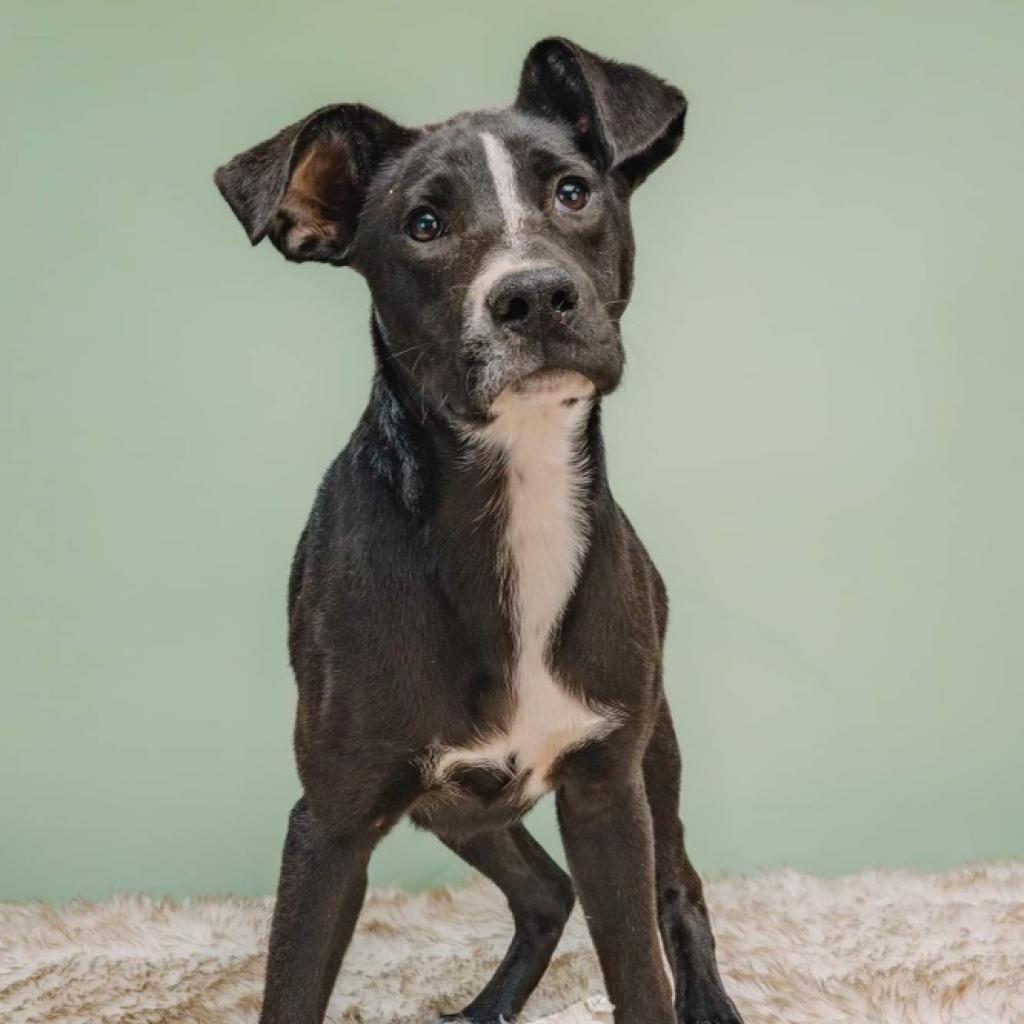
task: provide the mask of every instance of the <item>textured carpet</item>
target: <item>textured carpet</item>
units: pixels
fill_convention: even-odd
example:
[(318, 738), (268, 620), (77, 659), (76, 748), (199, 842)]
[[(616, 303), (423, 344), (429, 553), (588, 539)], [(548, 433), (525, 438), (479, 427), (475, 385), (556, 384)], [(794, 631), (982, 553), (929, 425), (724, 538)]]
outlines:
[[(1024, 1023), (1024, 864), (990, 864), (935, 875), (874, 871), (832, 881), (787, 872), (713, 882), (708, 891), (726, 983), (749, 1024), (1018, 1024)], [(257, 1012), (270, 901), (212, 900), (172, 901), (123, 896), (101, 904), (77, 902), (58, 909), (40, 904), (0, 904), (0, 1020), (5, 1024), (252, 1024)], [(371, 894), (332, 1001), (328, 1019), (335, 1024), (423, 1024), (469, 1000), (503, 953), (511, 929), (500, 896), (486, 883), (460, 890), (413, 895), (382, 891)], [(576, 1004), (602, 991), (583, 921), (575, 916), (525, 1019), (534, 1021), (556, 1013), (550, 1024), (606, 1024), (611, 1018), (603, 1001), (595, 998), (588, 1007)]]

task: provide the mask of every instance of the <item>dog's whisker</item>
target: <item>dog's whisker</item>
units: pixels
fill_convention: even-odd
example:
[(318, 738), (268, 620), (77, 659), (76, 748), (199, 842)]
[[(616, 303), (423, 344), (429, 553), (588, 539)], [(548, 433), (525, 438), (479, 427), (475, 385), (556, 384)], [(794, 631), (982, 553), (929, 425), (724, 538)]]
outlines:
[(423, 348), (429, 347), (438, 343), (434, 340), (428, 340), (428, 341), (417, 344), (398, 351), (389, 351), (389, 355), (393, 358), (399, 357), (413, 351)]

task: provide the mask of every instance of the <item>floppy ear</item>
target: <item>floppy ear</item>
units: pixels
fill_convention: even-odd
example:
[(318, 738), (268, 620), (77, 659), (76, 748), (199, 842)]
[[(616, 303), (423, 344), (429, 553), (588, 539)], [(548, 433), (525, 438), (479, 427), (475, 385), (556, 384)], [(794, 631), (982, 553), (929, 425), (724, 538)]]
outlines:
[(255, 245), (267, 235), (286, 258), (296, 261), (316, 260), (342, 266), (346, 261), (367, 187), (384, 158), (413, 141), (414, 135), (371, 108), (356, 104), (341, 104), (324, 107), (237, 156), (214, 173), (215, 183)]
[(678, 89), (639, 67), (602, 58), (564, 38), (551, 37), (536, 44), (528, 54), (522, 70), (516, 108), (548, 119), (566, 123), (573, 132), (578, 146), (601, 170), (620, 172), (633, 188), (676, 151), (682, 138), (687, 101)]

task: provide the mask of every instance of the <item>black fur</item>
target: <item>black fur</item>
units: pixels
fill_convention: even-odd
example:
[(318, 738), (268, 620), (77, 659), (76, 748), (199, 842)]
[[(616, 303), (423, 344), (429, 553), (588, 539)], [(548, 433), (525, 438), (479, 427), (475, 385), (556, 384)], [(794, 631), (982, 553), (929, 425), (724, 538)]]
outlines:
[[(639, 68), (603, 60), (564, 39), (540, 42), (527, 57), (516, 103), (509, 110), (461, 115), (444, 124), (409, 131), (364, 106), (327, 106), (219, 169), (216, 182), (254, 243), (267, 234), (288, 258), (350, 264), (367, 278), (373, 300), (371, 330), (377, 366), (369, 404), (350, 441), (326, 474), (298, 546), (289, 583), (290, 652), (299, 690), (295, 748), (304, 795), (290, 817), (269, 954), (262, 1024), (319, 1024), (364, 897), (367, 862), (377, 841), (403, 816), (409, 815), (506, 891), (516, 932), (503, 965), (460, 1019), (489, 1024), (516, 1017), (548, 964), (577, 892), (588, 919), (618, 1024), (737, 1023), (740, 1016), (722, 989), (699, 878), (687, 858), (677, 809), (681, 766), (660, 672), (668, 603), (661, 579), (609, 489), (600, 430), (600, 399), (616, 388), (624, 364), (618, 323), (632, 288), (633, 244), (627, 205), (632, 191), (680, 142), (686, 106), (682, 93)], [(517, 650), (506, 575), (500, 572), (505, 477), (485, 460), (466, 457), (466, 435), (491, 421), (496, 396), (550, 369), (574, 372), (592, 381), (597, 395), (579, 444), (590, 471), (581, 503), (589, 539), (573, 592), (548, 646), (548, 663), (562, 686), (583, 699), (620, 710), (621, 725), (604, 738), (562, 754), (550, 772), (573, 883), (524, 830), (526, 777), (513, 752), (504, 765), (460, 768), (440, 789), (427, 767), (437, 746), (463, 747), (507, 721), (514, 698), (507, 683)], [(467, 317), (466, 294), (501, 241), (503, 226), (479, 133), (499, 138), (515, 163), (518, 185), (532, 214), (522, 250), (536, 262), (556, 268), (573, 299), (513, 328), (494, 319)], [(593, 195), (586, 209), (568, 216), (551, 206), (554, 183), (568, 175), (586, 181)], [(427, 204), (448, 228), (434, 243), (416, 242), (404, 230), (410, 212)], [(520, 286), (536, 299), (541, 284), (504, 278), (502, 303)], [(662, 967), (659, 928), (674, 973), (675, 1005)]]

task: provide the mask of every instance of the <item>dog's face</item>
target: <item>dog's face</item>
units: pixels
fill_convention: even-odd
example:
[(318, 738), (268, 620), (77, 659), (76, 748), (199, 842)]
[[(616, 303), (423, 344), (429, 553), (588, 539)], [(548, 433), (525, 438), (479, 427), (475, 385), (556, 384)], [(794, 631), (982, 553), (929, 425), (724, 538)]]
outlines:
[(618, 322), (630, 296), (634, 252), (628, 205), (633, 189), (679, 146), (686, 106), (682, 93), (643, 70), (601, 59), (563, 39), (539, 42), (526, 59), (516, 102), (510, 109), (461, 115), (441, 125), (406, 130), (366, 106), (346, 105), (325, 108), (239, 156), (216, 173), (217, 184), (256, 244), (267, 234), (286, 258), (352, 265), (370, 284), (381, 356), (394, 363), (420, 399), (464, 422), (486, 421), (503, 391), (526, 397), (554, 392), (567, 398), (614, 389), (624, 364)]
[(625, 191), (615, 178), (599, 173), (558, 126), (514, 110), (500, 113), (465, 115), (429, 131), (378, 174), (368, 194), (353, 242), (349, 263), (366, 276), (387, 344), (422, 390), (460, 415), (483, 413), (506, 386), (535, 387), (555, 377), (550, 371), (575, 371), (603, 392), (614, 387), (623, 366), (617, 319), (629, 293), (632, 244)]

